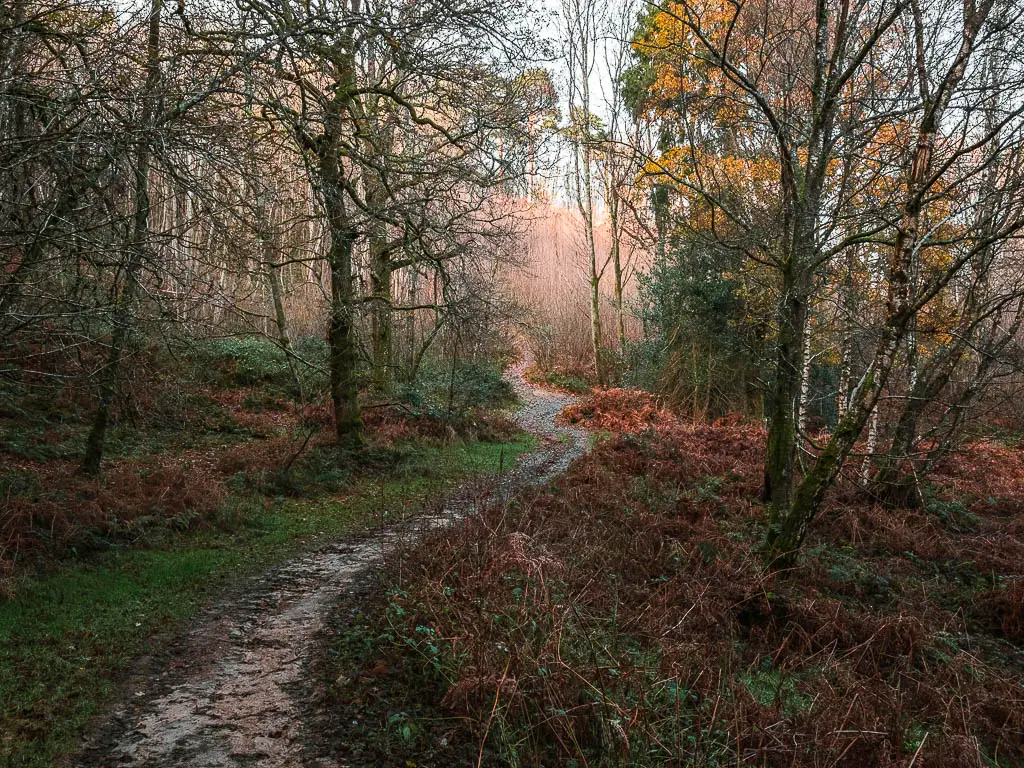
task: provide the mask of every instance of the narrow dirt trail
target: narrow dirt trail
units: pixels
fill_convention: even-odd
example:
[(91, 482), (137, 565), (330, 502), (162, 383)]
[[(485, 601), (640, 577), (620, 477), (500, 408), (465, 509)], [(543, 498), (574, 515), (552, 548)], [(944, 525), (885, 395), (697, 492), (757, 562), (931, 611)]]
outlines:
[(80, 766), (127, 766), (216, 768), (222, 766), (298, 767), (304, 765), (304, 703), (300, 700), (307, 663), (326, 615), (336, 600), (402, 541), (412, 541), (426, 529), (451, 525), (482, 504), (505, 499), (522, 487), (543, 483), (561, 473), (587, 446), (583, 430), (555, 426), (554, 416), (575, 398), (526, 384), (519, 368), (510, 370), (509, 378), (526, 405), (515, 417), (522, 428), (543, 438), (541, 447), (525, 455), (486, 492), (469, 485), (452, 493), (436, 511), (366, 538), (339, 541), (300, 556), (245, 584), (232, 596), (209, 608), (185, 640), (170, 667), (139, 685), (132, 700), (123, 703), (78, 760)]

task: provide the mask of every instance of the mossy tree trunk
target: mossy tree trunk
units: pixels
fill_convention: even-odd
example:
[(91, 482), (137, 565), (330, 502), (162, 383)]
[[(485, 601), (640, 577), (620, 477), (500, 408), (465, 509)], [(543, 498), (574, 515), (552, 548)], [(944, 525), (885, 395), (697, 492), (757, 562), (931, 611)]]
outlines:
[(782, 267), (782, 299), (780, 303), (778, 335), (774, 376), (767, 400), (768, 431), (765, 461), (763, 497), (769, 506), (769, 525), (768, 540), (772, 540), (791, 506), (798, 439), (797, 414), (803, 367), (804, 337), (809, 299), (808, 290), (794, 254), (788, 257)]
[(357, 359), (352, 308), (353, 291), (351, 270), (352, 252), (355, 241), (354, 234), (343, 229), (336, 230), (332, 229), (329, 262), (331, 273), (331, 297), (328, 338), (329, 347), (330, 390), (335, 417), (337, 443), (344, 448), (358, 448), (362, 443), (362, 423), (358, 396), (359, 392), (356, 371)]
[(325, 133), (319, 147), (319, 174), (330, 237), (327, 261), (330, 271), (330, 307), (328, 332), (330, 389), (335, 418), (337, 443), (344, 448), (358, 448), (362, 442), (362, 423), (358, 398), (357, 357), (353, 310), (354, 291), (352, 269), (353, 250), (358, 233), (352, 227), (345, 205), (340, 148), (341, 118), (336, 112), (325, 116)]
[[(393, 330), (392, 313), (393, 299), (392, 290), (393, 267), (390, 248), (386, 240), (386, 225), (380, 221), (373, 221), (370, 226), (368, 241), (371, 297), (371, 385), (376, 392), (383, 393), (389, 391), (393, 376)], [(378, 181), (372, 177), (372, 172), (366, 176), (366, 202), (371, 211), (381, 209), (385, 203), (385, 193)]]
[(326, 260), (330, 271), (330, 303), (327, 334), (331, 399), (334, 413), (337, 445), (346, 449), (356, 449), (362, 446), (363, 438), (357, 371), (358, 359), (355, 332), (353, 266), (353, 253), (359, 233), (347, 207), (348, 182), (345, 175), (348, 170), (344, 156), (350, 149), (345, 142), (346, 118), (352, 111), (352, 92), (355, 86), (355, 68), (352, 36), (346, 33), (339, 45), (330, 51), (332, 62), (336, 68), (336, 86), (322, 113), (323, 135), (305, 139), (306, 148), (315, 153), (316, 182), (321, 196), (329, 235), (329, 246)]

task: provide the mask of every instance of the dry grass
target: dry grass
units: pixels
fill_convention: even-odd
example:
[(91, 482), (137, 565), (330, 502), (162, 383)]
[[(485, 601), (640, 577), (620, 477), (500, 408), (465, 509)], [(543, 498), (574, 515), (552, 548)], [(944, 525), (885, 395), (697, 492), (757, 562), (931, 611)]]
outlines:
[(665, 424), (677, 422), (676, 416), (660, 404), (657, 397), (642, 390), (629, 388), (614, 388), (594, 392), (586, 398), (565, 408), (558, 416), (559, 423), (580, 425), (591, 429), (627, 433), (635, 433), (656, 424)]
[[(446, 680), (444, 699), (428, 702), (463, 724), (454, 740), (477, 744), (482, 764), (563, 765), (959, 766), (1012, 766), (1024, 764), (1024, 650), (1021, 646), (1024, 543), (1020, 502), (1024, 487), (991, 477), (982, 484), (971, 464), (950, 465), (940, 479), (947, 489), (958, 487), (971, 530), (927, 510), (887, 510), (838, 492), (812, 529), (801, 565), (788, 574), (767, 574), (757, 553), (764, 509), (757, 503), (764, 432), (731, 419), (700, 426), (664, 417), (654, 401), (640, 402), (637, 393), (602, 392), (566, 416), (632, 430), (600, 444), (548, 490), (527, 493), (510, 507), (495, 507), (407, 556), (387, 614), (402, 644), (390, 663), (397, 668), (420, 664), (421, 674)], [(1009, 494), (992, 505), (984, 495), (997, 487)]]

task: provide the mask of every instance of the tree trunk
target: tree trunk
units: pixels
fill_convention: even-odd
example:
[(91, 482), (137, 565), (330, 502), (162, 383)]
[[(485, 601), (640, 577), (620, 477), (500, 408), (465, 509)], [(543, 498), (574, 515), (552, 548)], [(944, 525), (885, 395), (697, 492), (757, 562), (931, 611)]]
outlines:
[(602, 386), (606, 386), (606, 380), (601, 352), (602, 328), (600, 313), (600, 277), (598, 273), (593, 217), (592, 179), (591, 149), (589, 143), (589, 126), (586, 126), (588, 135), (583, 139), (584, 143), (579, 153), (582, 157), (582, 169), (578, 177), (578, 183), (582, 183), (579, 205), (584, 222), (584, 226), (588, 259), (590, 296), (591, 346), (598, 384)]
[(928, 406), (936, 401), (949, 382), (957, 366), (971, 347), (979, 351), (975, 375), (966, 377), (971, 384), (963, 395), (965, 400), (972, 397), (976, 384), (984, 378), (1001, 344), (996, 344), (989, 350), (976, 336), (978, 325), (974, 318), (979, 308), (973, 299), (968, 299), (964, 310), (970, 320), (953, 334), (954, 341), (939, 350), (917, 371), (894, 429), (890, 448), (872, 482), (874, 495), (891, 506), (907, 506), (920, 502), (921, 494), (915, 481), (917, 468), (915, 458), (919, 441), (919, 423)]
[[(406, 382), (411, 384), (415, 377), (417, 341), (416, 336), (416, 309), (408, 309), (405, 319), (407, 347), (408, 351), (406, 363), (405, 378)], [(414, 264), (409, 268), (408, 297), (408, 306), (414, 307), (418, 299), (419, 268)]]
[(653, 212), (656, 233), (655, 250), (655, 260), (663, 264), (667, 254), (669, 207), (669, 188), (664, 185), (655, 185), (651, 194), (651, 204)]
[[(589, 77), (591, 73), (591, 55), (596, 42), (594, 35), (593, 1), (574, 6), (568, 3), (566, 10), (570, 31), (568, 43), (570, 86), (570, 102), (569, 106), (574, 151), (573, 156), (577, 206), (583, 219), (587, 253), (590, 302), (591, 349), (598, 384), (603, 387), (607, 383), (602, 352), (602, 326), (600, 314), (600, 275), (598, 271), (594, 229), (592, 161), (593, 139), (591, 122)], [(580, 100), (578, 107), (574, 99), (578, 92)]]
[(10, 109), (11, 101), (9, 97), (11, 88), (14, 84), (14, 65), (19, 52), (19, 45), (23, 43), (18, 33), (22, 28), (25, 18), (26, 0), (10, 0), (0, 6), (0, 29), (4, 30), (0, 37), (0, 88), (3, 88), (3, 98), (0, 98), (0, 136), (12, 136)]
[(801, 379), (797, 423), (798, 439), (806, 433), (810, 394), (812, 357), (811, 352), (811, 335), (809, 325), (804, 331), (803, 361), (801, 371)]
[(840, 368), (837, 397), (836, 405), (837, 411), (837, 421), (843, 418), (847, 408), (852, 366), (850, 358), (852, 352), (845, 336), (844, 337), (840, 354)]
[(279, 343), (286, 356), (290, 372), (295, 383), (297, 397), (300, 401), (304, 401), (304, 395), (301, 378), (292, 347), (288, 324), (283, 302), (283, 288), (281, 276), (281, 268), (277, 258), (278, 253), (276, 244), (272, 235), (268, 232), (262, 237), (264, 250), (264, 257), (274, 310), (276, 327)]
[(861, 471), (861, 485), (866, 486), (870, 480), (875, 451), (877, 446), (879, 426), (879, 408), (876, 406), (871, 416), (865, 448), (865, 453), (862, 464)]
[(803, 362), (804, 336), (807, 313), (808, 297), (794, 263), (795, 259), (791, 256), (783, 272), (783, 298), (780, 305), (779, 324), (775, 378), (768, 397), (768, 429), (763, 497), (770, 507), (768, 537), (769, 545), (776, 535), (780, 521), (788, 514), (792, 499), (797, 441), (797, 425), (796, 420)]
[(150, 136), (155, 110), (155, 95), (160, 79), (160, 41), (162, 0), (152, 0), (149, 19), (147, 42), (147, 75), (143, 93), (143, 106), (140, 118), (140, 136), (135, 150), (132, 239), (121, 285), (117, 290), (113, 308), (111, 344), (107, 363), (100, 372), (99, 395), (97, 409), (88, 438), (81, 468), (86, 475), (97, 476), (100, 471), (105, 445), (106, 432), (119, 380), (124, 351), (131, 333), (138, 279), (148, 242), (150, 209), (149, 180), (151, 157)]
[(905, 330), (905, 326), (888, 326), (875, 358), (853, 392), (848, 410), (819, 456), (806, 473), (792, 496), (792, 501), (784, 517), (777, 517), (770, 529), (765, 548), (770, 567), (786, 567), (792, 564), (806, 534), (807, 528), (820, 506), (826, 492), (831, 486), (874, 410), (894, 363), (896, 354)]
[(612, 170), (610, 172), (608, 196), (609, 196), (609, 221), (611, 232), (611, 257), (613, 269), (614, 287), (614, 298), (616, 311), (617, 331), (620, 353), (625, 350), (626, 338), (623, 299), (623, 275), (621, 259), (621, 230), (619, 224), (619, 193), (616, 176)]
[(353, 288), (352, 283), (352, 253), (356, 237), (354, 233), (334, 226), (332, 221), (331, 243), (328, 261), (330, 268), (331, 299), (328, 337), (329, 349), (330, 388), (335, 417), (337, 442), (341, 447), (356, 448), (362, 444), (362, 424), (358, 395), (358, 383), (356, 375), (356, 364), (357, 360), (352, 311)]
[[(390, 252), (385, 241), (384, 225), (376, 221), (371, 226), (369, 245), (371, 301), (371, 334), (372, 370), (371, 382), (373, 389), (379, 393), (383, 393), (389, 390), (392, 378), (393, 334), (392, 311), (392, 262)], [(368, 195), (368, 205), (374, 205), (369, 200), (376, 200), (375, 196)]]
[[(390, 388), (393, 377), (393, 350), (392, 289), (393, 273), (392, 254), (387, 242), (388, 228), (382, 217), (388, 201), (384, 169), (392, 149), (392, 130), (381, 123), (378, 97), (371, 94), (353, 101), (354, 111), (361, 126), (363, 153), (377, 161), (364, 168), (362, 179), (365, 192), (366, 207), (371, 218), (367, 231), (370, 279), (371, 319), (371, 386), (377, 393), (386, 393)], [(377, 61), (372, 48), (367, 51), (367, 78), (372, 82), (377, 78)]]
[(850, 258), (849, 265), (851, 278), (845, 282), (843, 289), (841, 327), (840, 352), (840, 365), (836, 405), (837, 413), (837, 421), (844, 417), (847, 409), (851, 380), (854, 338), (853, 337), (853, 297), (852, 274), (853, 264)]
[(824, 449), (796, 489), (789, 512), (781, 522), (776, 533), (768, 542), (769, 563), (774, 567), (785, 567), (792, 564), (806, 534), (807, 527), (820, 506), (826, 492), (834, 481), (857, 438), (861, 433), (877, 401), (877, 394), (880, 390), (869, 371), (865, 389), (872, 393), (870, 397), (857, 399), (839, 425)]
[[(334, 412), (337, 444), (345, 449), (362, 446), (362, 423), (358, 398), (357, 357), (353, 310), (354, 289), (352, 269), (353, 251), (358, 234), (352, 227), (346, 210), (342, 176), (343, 170), (340, 148), (343, 125), (340, 113), (346, 106), (340, 100), (332, 103), (332, 111), (325, 114), (324, 135), (318, 145), (318, 174), (330, 238), (327, 261), (330, 272), (330, 307), (328, 332), (330, 388)], [(340, 83), (346, 87), (352, 83)]]
[[(592, 269), (590, 278), (591, 298), (590, 314), (591, 318), (591, 331), (592, 353), (595, 364), (597, 380), (600, 386), (605, 386), (607, 382), (604, 370), (601, 347), (602, 329), (600, 314), (600, 286), (599, 279), (596, 274), (596, 269)], [(593, 256), (591, 262), (592, 267), (596, 266)]]

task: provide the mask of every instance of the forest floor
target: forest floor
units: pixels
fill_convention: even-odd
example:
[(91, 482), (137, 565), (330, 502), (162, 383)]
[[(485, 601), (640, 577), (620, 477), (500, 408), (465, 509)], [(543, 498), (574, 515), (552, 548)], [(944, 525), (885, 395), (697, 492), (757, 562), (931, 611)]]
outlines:
[(581, 428), (555, 425), (555, 416), (574, 398), (526, 384), (518, 368), (509, 373), (518, 395), (527, 404), (513, 417), (520, 428), (542, 439), (539, 447), (525, 455), (496, 481), (465, 484), (428, 512), (369, 534), (328, 543), (236, 586), (203, 613), (186, 636), (173, 643), (166, 653), (138, 662), (118, 706), (77, 759), (81, 766), (119, 765), (172, 766), (301, 766), (311, 762), (305, 746), (310, 743), (308, 708), (318, 681), (308, 673), (308, 661), (323, 641), (324, 618), (341, 597), (361, 589), (368, 571), (385, 562), (393, 551), (418, 540), (425, 532), (452, 525), (481, 507), (509, 497), (524, 487), (540, 484), (563, 472), (572, 460), (586, 450), (586, 436)]
[(1021, 768), (1024, 764), (1024, 448), (1016, 438), (983, 437), (965, 446), (928, 477), (923, 505), (902, 509), (883, 508), (858, 485), (859, 462), (831, 493), (796, 566), (785, 573), (767, 571), (759, 552), (767, 513), (758, 499), (765, 437), (763, 427), (732, 417), (710, 424), (682, 420), (638, 389), (596, 391), (563, 411), (558, 421), (587, 427), (594, 447), (545, 488), (525, 488), (506, 504), (490, 505), (458, 527), (428, 534), (419, 545), (402, 550), (364, 591), (345, 596), (329, 627), (333, 638), (317, 662), (322, 687), (314, 698), (314, 753), (351, 768), (540, 765), (565, 768), (742, 765), (830, 768), (869, 766), (893, 768)]

